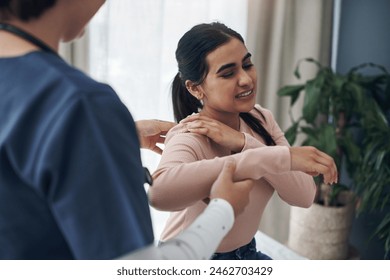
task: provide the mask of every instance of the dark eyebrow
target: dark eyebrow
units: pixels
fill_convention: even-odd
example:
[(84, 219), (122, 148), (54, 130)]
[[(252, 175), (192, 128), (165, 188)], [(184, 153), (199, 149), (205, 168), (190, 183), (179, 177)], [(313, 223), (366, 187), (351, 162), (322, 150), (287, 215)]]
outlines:
[(248, 52), (244, 57), (242, 60), (243, 62), (252, 56), (252, 54)]
[[(230, 63), (226, 64), (222, 66), (217, 70), (216, 74), (217, 74), (228, 68), (236, 66), (236, 64), (234, 63)], [(242, 60), (243, 62), (252, 56), (251, 53), (247, 53)]]

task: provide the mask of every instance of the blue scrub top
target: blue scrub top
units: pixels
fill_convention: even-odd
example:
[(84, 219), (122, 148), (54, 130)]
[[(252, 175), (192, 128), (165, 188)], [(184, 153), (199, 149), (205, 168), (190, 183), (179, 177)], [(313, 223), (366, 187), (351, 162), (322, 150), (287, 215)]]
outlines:
[(109, 86), (97, 82), (70, 66), (60, 58), (52, 54), (37, 51), (18, 57), (0, 59), (0, 259), (112, 259), (152, 243), (154, 239), (147, 198), (144, 188), (144, 172), (141, 162), (139, 145), (134, 122), (128, 110)]

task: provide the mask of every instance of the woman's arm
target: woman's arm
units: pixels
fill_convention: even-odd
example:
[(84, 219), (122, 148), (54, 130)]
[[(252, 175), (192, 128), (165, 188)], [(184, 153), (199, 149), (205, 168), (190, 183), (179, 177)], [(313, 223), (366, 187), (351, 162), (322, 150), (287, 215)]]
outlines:
[(235, 180), (240, 180), (248, 178), (256, 180), (269, 173), (274, 174), (278, 174), (289, 171), (291, 167), (290, 153), (288, 147), (277, 146), (271, 147), (263, 147), (224, 157), (218, 157), (211, 159), (199, 160), (207, 156), (201, 153), (207, 152), (207, 138), (202, 136), (191, 133), (179, 133), (169, 139), (166, 144), (160, 164), (153, 176), (154, 180), (153, 186), (149, 188), (149, 200), (151, 205), (158, 209), (168, 211), (179, 211), (198, 201), (203, 199), (209, 196), (211, 186), (220, 172), (225, 161), (230, 158), (235, 159), (236, 165)]
[[(313, 147), (289, 147), (277, 124), (272, 130), (280, 133), (273, 136), (278, 145), (285, 141), (284, 145), (270, 146), (264, 146), (248, 149), (240, 153), (224, 157), (204, 160), (213, 156), (208, 137), (194, 133), (188, 133), (182, 128), (181, 133), (171, 136), (166, 144), (160, 164), (154, 175), (154, 186), (149, 189), (149, 199), (152, 206), (158, 209), (168, 211), (178, 211), (208, 197), (211, 185), (219, 173), (225, 160), (231, 158), (235, 160), (237, 167), (234, 179), (243, 179), (247, 178), (257, 180), (265, 176), (272, 182), (279, 195), (289, 203), (303, 207), (308, 206), (312, 203), (315, 193), (315, 186), (311, 176), (324, 175), (324, 182), (331, 183), (337, 180), (337, 170), (332, 158)], [(309, 175), (292, 172), (286, 173), (290, 171), (302, 171)], [(222, 130), (227, 129), (224, 125)]]
[[(312, 176), (299, 171), (292, 171), (281, 174), (266, 174), (264, 177), (274, 188), (283, 200), (291, 205), (303, 207), (309, 207), (313, 202), (316, 192), (316, 188)], [(265, 118), (265, 121), (268, 127), (269, 132), (277, 145), (290, 147), (290, 146), (282, 131), (269, 110), (262, 109), (260, 106), (256, 105), (257, 109), (261, 111)], [(246, 144), (244, 149), (251, 149), (266, 146), (264, 144), (251, 135), (246, 134)], [(260, 118), (260, 114), (256, 117)]]
[[(315, 197), (316, 191), (316, 187), (313, 180), (312, 176), (300, 171), (291, 171), (286, 173), (274, 174), (270, 174), (272, 173), (265, 174), (263, 178), (268, 181), (271, 185), (277, 192), (280, 197), (286, 202), (293, 206), (308, 207), (312, 204)], [(266, 145), (259, 141), (252, 136), (247, 134), (245, 136), (251, 140), (245, 142), (251, 144), (245, 149), (253, 149), (261, 147), (265, 147)], [(280, 140), (276, 143), (279, 145), (289, 146), (287, 142), (282, 144)]]

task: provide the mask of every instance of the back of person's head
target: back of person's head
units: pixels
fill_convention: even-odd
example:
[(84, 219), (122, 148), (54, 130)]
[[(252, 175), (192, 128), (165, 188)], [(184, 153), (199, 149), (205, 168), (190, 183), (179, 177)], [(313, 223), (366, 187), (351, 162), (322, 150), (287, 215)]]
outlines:
[(0, 0), (0, 21), (8, 20), (12, 18), (16, 18), (23, 21), (28, 21), (32, 19), (37, 18), (42, 14), (48, 9), (53, 6), (54, 6), (57, 0)]
[(222, 23), (216, 22), (208, 24), (204, 23), (195, 26), (185, 33), (179, 41), (176, 52), (176, 58), (178, 65), (178, 73), (175, 77), (172, 86), (172, 101), (175, 120), (179, 121), (202, 108), (200, 101), (190, 94), (186, 88), (185, 81), (189, 80), (198, 85), (202, 83), (207, 75), (209, 69), (206, 60), (207, 55), (219, 47), (227, 43), (234, 37), (244, 43), (242, 36)]

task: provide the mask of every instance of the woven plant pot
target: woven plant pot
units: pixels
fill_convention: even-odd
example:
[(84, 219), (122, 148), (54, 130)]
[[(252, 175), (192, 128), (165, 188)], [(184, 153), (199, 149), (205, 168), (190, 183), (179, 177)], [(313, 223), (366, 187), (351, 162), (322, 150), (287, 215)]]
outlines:
[(336, 207), (326, 207), (318, 204), (314, 204), (308, 209), (296, 207), (292, 207), (290, 215), (290, 228), (288, 241), (288, 245), (292, 250), (309, 259), (326, 260), (346, 259), (348, 255), (349, 243), (349, 236), (355, 212), (355, 205), (352, 193), (346, 192), (339, 198), (344, 206)]

